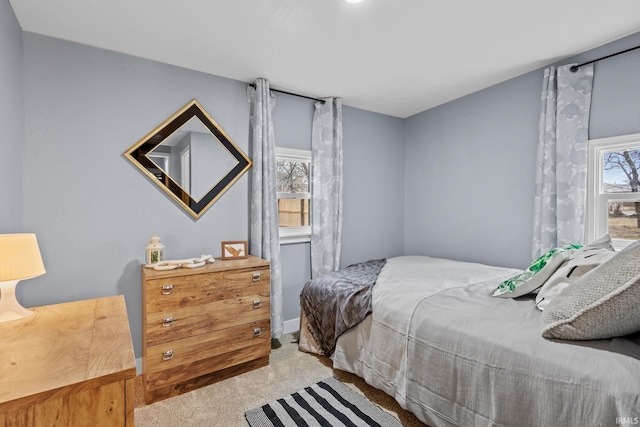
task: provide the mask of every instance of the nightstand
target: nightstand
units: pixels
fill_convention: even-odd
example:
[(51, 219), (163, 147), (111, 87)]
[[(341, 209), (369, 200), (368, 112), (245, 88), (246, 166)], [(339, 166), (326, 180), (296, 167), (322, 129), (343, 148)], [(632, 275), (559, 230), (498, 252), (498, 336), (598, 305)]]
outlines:
[(34, 308), (34, 314), (28, 317), (0, 324), (0, 426), (89, 426), (93, 427), (134, 426), (134, 381), (136, 374), (135, 359), (124, 297), (115, 296), (39, 307)]

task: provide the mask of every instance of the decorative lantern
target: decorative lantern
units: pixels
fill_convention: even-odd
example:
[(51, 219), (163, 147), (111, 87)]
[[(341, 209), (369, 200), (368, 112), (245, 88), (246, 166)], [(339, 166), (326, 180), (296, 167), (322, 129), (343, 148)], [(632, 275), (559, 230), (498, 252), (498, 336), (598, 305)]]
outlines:
[(164, 260), (164, 245), (160, 242), (160, 238), (157, 236), (152, 236), (149, 243), (146, 248), (145, 267), (151, 267), (159, 262)]

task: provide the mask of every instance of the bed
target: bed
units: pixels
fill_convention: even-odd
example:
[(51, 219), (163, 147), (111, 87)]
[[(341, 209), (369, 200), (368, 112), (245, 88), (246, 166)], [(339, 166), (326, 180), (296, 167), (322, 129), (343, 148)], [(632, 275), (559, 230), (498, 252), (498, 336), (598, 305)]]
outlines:
[(534, 294), (514, 298), (496, 298), (491, 295), (498, 285), (522, 270), (421, 256), (404, 256), (385, 260), (372, 287), (370, 314), (337, 335), (333, 349), (322, 349), (316, 339), (317, 333), (310, 324), (311, 309), (301, 311), (300, 350), (330, 355), (334, 368), (354, 373), (396, 399), (399, 404), (430, 426), (610, 426), (640, 423), (640, 333), (609, 339), (572, 341), (543, 338), (541, 334), (541, 313), (536, 306)]

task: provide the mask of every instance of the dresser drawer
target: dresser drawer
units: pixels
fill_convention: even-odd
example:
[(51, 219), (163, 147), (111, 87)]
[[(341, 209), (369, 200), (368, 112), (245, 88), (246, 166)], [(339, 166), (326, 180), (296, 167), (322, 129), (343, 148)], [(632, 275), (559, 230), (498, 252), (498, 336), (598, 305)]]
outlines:
[(146, 313), (165, 312), (172, 309), (196, 306), (214, 301), (225, 300), (254, 295), (270, 295), (270, 271), (269, 267), (260, 268), (222, 271), (215, 274), (197, 274), (184, 276), (150, 279), (146, 281)]
[(270, 319), (260, 321), (159, 345), (148, 347), (145, 357), (145, 386), (148, 390), (152, 390), (186, 381), (208, 373), (244, 363), (260, 357), (269, 356), (271, 347), (270, 332)]
[(215, 274), (203, 274), (147, 280), (145, 285), (146, 300), (145, 321), (146, 329), (145, 340), (146, 345), (153, 345), (253, 322), (270, 317), (270, 269), (262, 268), (222, 271)]
[(154, 345), (198, 335), (208, 332), (230, 328), (248, 323), (270, 318), (270, 304), (269, 291), (260, 294), (250, 295), (233, 299), (215, 301), (197, 306), (190, 306), (168, 310), (164, 312), (147, 313), (146, 320), (146, 345)]

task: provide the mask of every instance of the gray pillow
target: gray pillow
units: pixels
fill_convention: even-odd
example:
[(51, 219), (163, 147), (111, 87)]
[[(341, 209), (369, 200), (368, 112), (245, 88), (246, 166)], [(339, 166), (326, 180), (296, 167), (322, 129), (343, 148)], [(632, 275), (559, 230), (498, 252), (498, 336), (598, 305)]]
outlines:
[(568, 286), (552, 300), (542, 314), (543, 327), (542, 337), (575, 340), (604, 339), (631, 334), (640, 330), (640, 241), (636, 241)]

